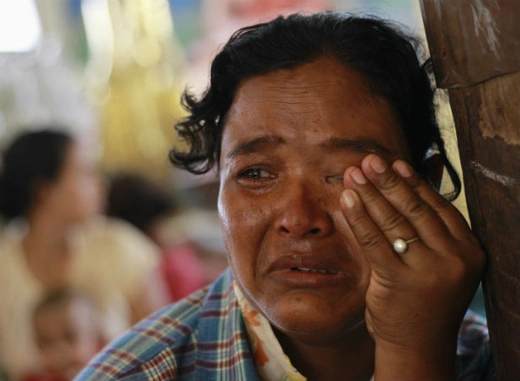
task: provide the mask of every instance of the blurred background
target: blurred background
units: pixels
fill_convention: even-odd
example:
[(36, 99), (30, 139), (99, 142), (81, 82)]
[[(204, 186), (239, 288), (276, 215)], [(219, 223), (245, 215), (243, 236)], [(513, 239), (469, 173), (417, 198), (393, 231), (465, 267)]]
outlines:
[(47, 124), (64, 126), (89, 146), (89, 152), (99, 164), (99, 168), (108, 180), (112, 174), (123, 172), (139, 175), (161, 186), (176, 201), (172, 225), (164, 229), (173, 241), (179, 236), (193, 238), (213, 251), (223, 252), (215, 211), (218, 186), (215, 173), (196, 177), (173, 168), (168, 161), (168, 152), (175, 142), (174, 122), (184, 115), (179, 103), (181, 91), (187, 87), (196, 92), (202, 92), (207, 84), (209, 64), (221, 45), (240, 27), (296, 11), (309, 12), (324, 10), (360, 11), (382, 15), (401, 22), (418, 34), (424, 35), (418, 2), (414, 0), (51, 0), (0, 0), (0, 148), (4, 147), (21, 131)]
[[(221, 45), (239, 27), (270, 19), (280, 14), (326, 10), (337, 10), (375, 14), (401, 22), (417, 35), (425, 36), (418, 1), (414, 0), (51, 0), (0, 0), (0, 148), (4, 146), (20, 131), (44, 124), (61, 124), (88, 144), (104, 175), (122, 172), (136, 174), (160, 185), (176, 201), (171, 225), (164, 229), (171, 240), (187, 236), (216, 252), (223, 252), (215, 210), (218, 185), (215, 173), (196, 177), (174, 168), (168, 162), (168, 150), (175, 144), (174, 122), (184, 115), (179, 102), (181, 91), (187, 87), (196, 92), (204, 91), (208, 78), (209, 64)], [(445, 136), (456, 165), (459, 169), (453, 124), (449, 107), (439, 109)], [(456, 205), (465, 213), (465, 199), (462, 194)]]
[[(140, 174), (160, 184), (175, 198), (179, 213), (194, 215), (199, 211), (214, 212), (217, 189), (215, 174), (195, 177), (172, 168), (166, 156), (176, 140), (173, 125), (183, 114), (178, 102), (182, 91), (186, 86), (196, 92), (204, 91), (208, 78), (209, 63), (221, 44), (239, 27), (296, 11), (309, 12), (323, 10), (361, 11), (382, 15), (401, 22), (420, 35), (424, 35), (418, 2), (414, 0), (51, 0), (0, 0), (0, 147), (4, 147), (17, 132), (43, 124), (60, 124), (70, 129), (91, 147), (90, 152), (98, 160), (101, 170), (106, 174), (123, 171)], [(187, 230), (200, 228), (183, 223)]]
[[(16, 134), (43, 124), (62, 125), (85, 143), (109, 186), (114, 176), (123, 173), (140, 177), (162, 189), (172, 203), (167, 210), (168, 218), (162, 218), (161, 228), (154, 232), (167, 246), (188, 240), (196, 245), (199, 254), (206, 262), (206, 280), (216, 276), (225, 265), (224, 251), (216, 215), (217, 179), (213, 172), (198, 178), (173, 168), (168, 161), (168, 152), (175, 143), (174, 123), (184, 115), (179, 103), (181, 92), (187, 87), (198, 94), (206, 88), (209, 64), (219, 48), (236, 29), (246, 25), (268, 20), (280, 14), (333, 10), (371, 13), (399, 21), (419, 36), (425, 36), (417, 0), (0, 0), (0, 148), (5, 147)], [(453, 124), (449, 108), (445, 105), (439, 110), (449, 148), (459, 168)], [(462, 195), (457, 206), (465, 212), (465, 201)]]
[(308, 12), (329, 9), (375, 13), (400, 21), (422, 36), (423, 32), (418, 2), (413, 0), (93, 0), (0, 0), (0, 143), (5, 145), (14, 134), (27, 126), (45, 123), (57, 123), (67, 126), (92, 144), (92, 154), (98, 156), (102, 170), (108, 173), (121, 170), (137, 172), (160, 182), (182, 198), (181, 207), (214, 207), (213, 200), (207, 195), (199, 199), (199, 192), (182, 192), (187, 189), (214, 182), (213, 175), (199, 180), (178, 173), (167, 163), (167, 154), (176, 139), (172, 124), (182, 116), (179, 101), (181, 91), (187, 86), (196, 92), (203, 91), (207, 83), (209, 63), (221, 44), (239, 27), (296, 11)]
[[(18, 134), (49, 126), (59, 126), (81, 143), (102, 179), (103, 214), (125, 221), (137, 229), (128, 232), (119, 225), (98, 225), (98, 229), (111, 236), (113, 231), (122, 232), (120, 264), (129, 264), (129, 242), (142, 240), (136, 234), (146, 235), (161, 258), (159, 268), (165, 277), (169, 294), (162, 302), (174, 301), (214, 280), (227, 265), (216, 211), (218, 180), (215, 172), (196, 177), (171, 167), (167, 154), (176, 142), (173, 124), (184, 115), (179, 103), (182, 91), (187, 88), (198, 94), (206, 88), (210, 62), (222, 44), (240, 27), (269, 20), (280, 14), (334, 10), (369, 13), (398, 21), (424, 40), (424, 33), (418, 0), (0, 0), (0, 149), (4, 151)], [(445, 96), (439, 98), (439, 117), (448, 149), (456, 168), (460, 169), (452, 115)], [(0, 367), (9, 375), (17, 372), (5, 358), (9, 350), (3, 354), (0, 349)], [(472, 306), (480, 313), (485, 313), (480, 290)], [(6, 295), (16, 301), (18, 288), (8, 284)], [(463, 193), (455, 203), (466, 216), (465, 198)], [(2, 223), (0, 216), (0, 233), (7, 232), (11, 221)], [(93, 238), (92, 244), (107, 250), (106, 245)], [(35, 295), (26, 305), (34, 305), (37, 299)]]

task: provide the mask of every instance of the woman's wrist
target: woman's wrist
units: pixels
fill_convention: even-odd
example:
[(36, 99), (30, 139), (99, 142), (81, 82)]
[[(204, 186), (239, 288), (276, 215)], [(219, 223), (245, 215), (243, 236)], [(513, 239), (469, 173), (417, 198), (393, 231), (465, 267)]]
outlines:
[(456, 350), (456, 344), (449, 343), (438, 345), (433, 345), (423, 348), (409, 348), (388, 343), (376, 343), (375, 362), (375, 381), (386, 381), (397, 380), (404, 381), (411, 380), (415, 381), (446, 380), (456, 380), (455, 368)]

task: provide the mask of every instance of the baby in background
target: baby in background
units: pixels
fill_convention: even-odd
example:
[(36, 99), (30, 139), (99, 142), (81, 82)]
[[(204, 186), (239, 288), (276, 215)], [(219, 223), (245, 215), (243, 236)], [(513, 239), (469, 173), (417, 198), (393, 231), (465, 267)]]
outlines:
[(34, 322), (35, 336), (40, 353), (42, 368), (42, 373), (26, 377), (23, 381), (71, 381), (77, 374), (101, 348), (104, 343), (102, 338), (101, 329), (95, 307), (86, 296), (67, 289), (59, 289), (46, 295), (34, 310)]

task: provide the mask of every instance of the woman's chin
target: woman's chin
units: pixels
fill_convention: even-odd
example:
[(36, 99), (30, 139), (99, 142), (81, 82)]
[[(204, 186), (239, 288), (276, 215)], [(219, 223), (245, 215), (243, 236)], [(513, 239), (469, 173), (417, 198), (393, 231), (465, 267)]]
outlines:
[(285, 300), (276, 308), (270, 310), (274, 313), (266, 316), (275, 329), (288, 336), (318, 343), (335, 340), (358, 329), (364, 329), (364, 315), (365, 307), (363, 301), (349, 305), (349, 303), (330, 302), (325, 299), (314, 296), (300, 297), (293, 299)]

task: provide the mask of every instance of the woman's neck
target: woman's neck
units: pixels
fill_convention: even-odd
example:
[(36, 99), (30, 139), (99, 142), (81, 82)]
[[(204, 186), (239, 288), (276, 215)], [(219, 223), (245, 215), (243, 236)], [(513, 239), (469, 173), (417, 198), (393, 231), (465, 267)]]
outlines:
[(286, 335), (275, 331), (282, 347), (290, 359), (292, 364), (310, 381), (317, 380), (340, 380), (344, 381), (353, 380), (369, 380), (372, 376), (374, 372), (374, 359), (375, 345), (364, 324), (350, 333), (348, 338), (343, 340), (328, 344), (321, 343), (317, 344), (301, 340), (297, 340), (290, 338)]
[(62, 286), (66, 281), (71, 250), (70, 245), (70, 234), (71, 228), (58, 222), (50, 216), (44, 217), (36, 214), (28, 217), (28, 230), (22, 242), (23, 251), (30, 270), (35, 277), (45, 286), (50, 288)]

